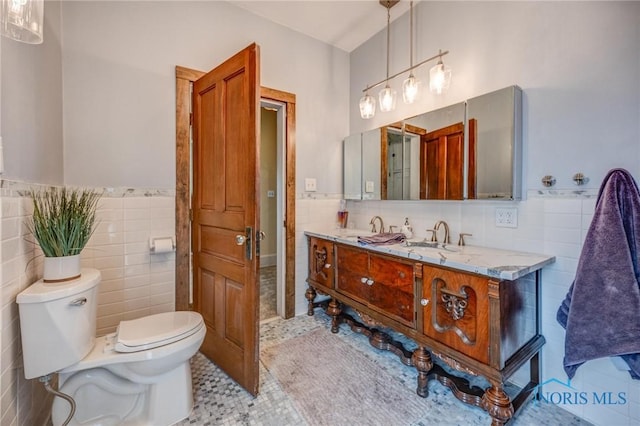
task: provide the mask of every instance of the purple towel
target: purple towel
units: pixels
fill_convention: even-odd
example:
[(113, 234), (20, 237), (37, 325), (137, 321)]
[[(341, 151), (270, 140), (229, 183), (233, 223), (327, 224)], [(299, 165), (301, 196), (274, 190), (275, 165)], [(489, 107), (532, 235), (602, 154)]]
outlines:
[(404, 234), (400, 233), (381, 233), (366, 237), (359, 236), (357, 241), (364, 244), (377, 245), (387, 245), (398, 244), (404, 242), (406, 238)]
[(564, 368), (569, 378), (573, 377), (578, 367), (586, 361), (602, 357), (620, 356), (629, 364), (631, 377), (640, 380), (640, 291), (639, 286), (640, 274), (638, 245), (640, 241), (640, 192), (632, 176), (624, 169), (613, 169), (606, 176), (600, 188), (593, 218), (587, 234), (578, 264), (575, 278), (566, 297), (557, 312), (557, 321), (566, 328)]

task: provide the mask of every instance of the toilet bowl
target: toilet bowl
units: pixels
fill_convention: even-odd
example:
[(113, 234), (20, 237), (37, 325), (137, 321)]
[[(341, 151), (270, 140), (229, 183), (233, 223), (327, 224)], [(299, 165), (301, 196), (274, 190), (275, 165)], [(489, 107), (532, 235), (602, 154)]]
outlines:
[[(100, 274), (98, 270), (86, 269), (78, 280), (53, 285), (38, 281), (17, 296), (20, 313), (25, 378), (32, 378), (59, 372), (58, 389), (76, 400), (76, 412), (69, 425), (169, 425), (188, 417), (193, 405), (190, 359), (203, 342), (206, 331), (202, 318), (198, 313), (182, 311), (162, 313), (120, 323), (115, 333), (95, 338), (96, 297)], [(63, 424), (70, 411), (70, 404), (59, 398), (54, 398), (52, 410), (53, 425)]]

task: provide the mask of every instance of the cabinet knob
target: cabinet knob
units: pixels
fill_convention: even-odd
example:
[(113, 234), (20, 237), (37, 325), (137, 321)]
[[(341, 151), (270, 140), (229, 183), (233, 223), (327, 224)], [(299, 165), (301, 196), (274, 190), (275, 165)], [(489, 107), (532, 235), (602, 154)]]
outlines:
[(331, 266), (332, 265), (328, 263), (324, 265), (324, 268), (329, 269)]
[(366, 284), (368, 279), (367, 277), (362, 277), (361, 279), (361, 283)]
[(420, 302), (422, 306), (427, 306), (429, 302), (429, 299), (421, 299), (421, 301)]
[(368, 279), (366, 282), (367, 285), (372, 286), (374, 283), (375, 282), (371, 279)]

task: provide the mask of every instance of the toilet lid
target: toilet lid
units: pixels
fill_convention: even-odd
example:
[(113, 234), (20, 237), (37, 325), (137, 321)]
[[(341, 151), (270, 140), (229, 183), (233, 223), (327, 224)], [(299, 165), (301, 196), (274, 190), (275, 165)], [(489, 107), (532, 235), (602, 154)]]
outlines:
[(135, 352), (150, 349), (169, 344), (187, 337), (195, 333), (202, 325), (202, 318), (199, 313), (188, 311), (180, 311), (156, 314), (133, 320), (127, 321), (121, 321), (117, 329), (115, 348), (116, 352)]

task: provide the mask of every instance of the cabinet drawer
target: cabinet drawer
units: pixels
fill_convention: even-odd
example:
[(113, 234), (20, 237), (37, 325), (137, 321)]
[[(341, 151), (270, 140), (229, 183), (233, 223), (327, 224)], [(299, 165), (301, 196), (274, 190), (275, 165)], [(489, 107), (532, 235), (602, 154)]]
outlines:
[(484, 363), (489, 362), (488, 285), (487, 279), (468, 274), (435, 268), (423, 265), (423, 302), (428, 301), (423, 308), (424, 322), (424, 334), (456, 350)]
[(413, 264), (405, 263), (379, 256), (371, 254), (369, 261), (369, 275), (373, 282), (370, 287), (369, 300), (371, 306), (382, 312), (395, 318), (408, 325), (415, 326), (415, 300)]
[(335, 266), (333, 265), (334, 253), (334, 246), (332, 242), (311, 237), (309, 239), (309, 280), (317, 284), (330, 288), (334, 288), (334, 276)]
[(368, 279), (368, 268), (369, 256), (366, 251), (361, 250), (338, 245), (336, 248), (336, 254), (338, 269), (337, 290), (363, 303), (368, 303), (369, 287), (366, 283)]

